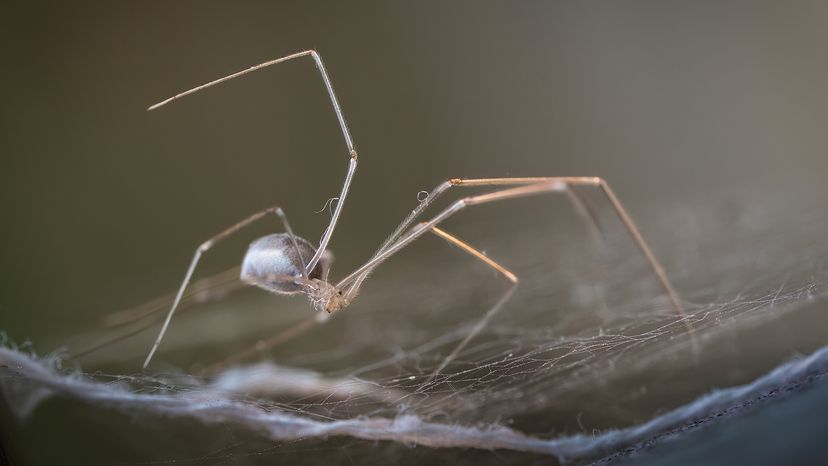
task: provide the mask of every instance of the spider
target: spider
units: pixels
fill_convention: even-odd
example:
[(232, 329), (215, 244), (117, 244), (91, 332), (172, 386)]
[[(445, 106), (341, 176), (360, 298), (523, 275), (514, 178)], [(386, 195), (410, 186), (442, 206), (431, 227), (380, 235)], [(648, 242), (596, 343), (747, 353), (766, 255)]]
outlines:
[[(515, 274), (457, 237), (436, 226), (463, 209), (482, 204), (551, 192), (567, 193), (581, 216), (589, 215), (572, 186), (591, 186), (600, 188), (646, 259), (677, 311), (682, 312), (682, 305), (667, 276), (618, 198), (604, 179), (597, 177), (526, 177), (470, 179), (452, 178), (441, 183), (428, 193), (387, 238), (368, 261), (337, 282), (327, 279), (334, 256), (327, 248), (343, 209), (357, 167), (358, 155), (328, 74), (319, 54), (314, 50), (306, 50), (262, 63), (193, 88), (150, 106), (147, 110), (154, 110), (175, 100), (237, 77), (277, 64), (304, 57), (312, 58), (320, 74), (340, 127), (348, 154), (348, 168), (338, 200), (317, 247), (294, 233), (283, 208), (276, 206), (255, 213), (210, 238), (198, 247), (157, 337), (143, 364), (146, 369), (157, 350), (197, 266), (202, 255), (221, 241), (249, 225), (269, 215), (274, 215), (280, 219), (285, 232), (267, 235), (252, 242), (243, 259), (240, 276), (243, 282), (279, 295), (305, 294), (318, 313), (317, 321), (322, 322), (327, 316), (350, 305), (357, 296), (362, 284), (377, 267), (405, 247), (428, 232), (434, 233), (503, 275), (511, 283), (508, 290), (443, 361), (434, 373), (440, 372), (486, 324), (516, 290), (519, 280)], [(496, 186), (501, 188), (485, 194), (464, 197), (454, 202), (429, 220), (412, 225), (426, 208), (452, 187)]]

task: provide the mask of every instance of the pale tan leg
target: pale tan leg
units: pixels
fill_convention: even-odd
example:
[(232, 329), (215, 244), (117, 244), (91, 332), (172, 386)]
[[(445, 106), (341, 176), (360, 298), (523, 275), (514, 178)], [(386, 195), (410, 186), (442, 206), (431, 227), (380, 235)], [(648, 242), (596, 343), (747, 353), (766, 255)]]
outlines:
[[(515, 274), (460, 239), (436, 227), (430, 228), (433, 233), (478, 259), (504, 276), (511, 282), (511, 286), (498, 301), (481, 319), (443, 361), (432, 374), (432, 378), (439, 374), (448, 364), (452, 362), (465, 347), (488, 323), (499, 311), (512, 295), (517, 287), (519, 280)], [(229, 357), (202, 370), (202, 375), (212, 375), (234, 364), (250, 359), (263, 352), (273, 348), (308, 331), (318, 324), (325, 322), (329, 316), (326, 312), (320, 312), (314, 317), (302, 320), (271, 337), (260, 340), (248, 349)]]
[(576, 212), (587, 226), (593, 239), (598, 243), (604, 245), (604, 234), (597, 217), (594, 212), (577, 192), (573, 186), (567, 184), (566, 192), (568, 197)]
[(467, 334), (464, 338), (452, 351), (432, 373), (429, 379), (430, 381), (439, 374), (448, 364), (452, 362), (471, 340), (477, 336), (480, 332), (499, 311), (508, 300), (514, 293), (518, 285), (519, 281), (518, 277), (513, 273), (484, 254), (458, 238), (436, 227), (431, 227), (431, 231), (437, 235), (463, 250), (465, 252), (478, 259), (504, 276), (511, 282), (511, 285), (501, 298), (495, 303)]
[[(376, 257), (398, 240), (405, 231), (425, 210), (429, 206), (451, 188), (457, 186), (465, 186), (464, 182), (469, 180), (455, 179), (450, 179), (437, 185), (396, 228), (384, 241), (372, 258)], [(572, 186), (566, 185), (566, 193), (576, 212), (588, 226), (590, 233), (596, 241), (603, 244), (603, 234), (598, 221), (594, 213)], [(370, 269), (353, 281), (351, 288), (357, 291), (370, 273)], [(527, 184), (524, 178), (504, 178), (504, 180), (515, 180), (514, 184)]]
[(246, 218), (209, 239), (203, 243), (197, 248), (183, 281), (178, 291), (171, 307), (162, 325), (162, 327), (154, 343), (143, 364), (143, 368), (147, 367), (158, 347), (181, 300), (190, 281), (194, 271), (200, 260), (201, 256), (216, 244), (254, 222), (261, 219), (269, 214), (275, 214), (280, 218), (285, 228), (289, 235), (298, 255), (303, 262), (303, 276), (306, 281), (308, 277), (307, 269), (304, 269), (304, 259), (302, 257), (292, 230), (282, 209), (278, 207), (273, 207), (258, 212)]
[[(81, 358), (107, 347), (112, 344), (125, 340), (137, 335), (154, 326), (164, 317), (158, 313), (169, 309), (170, 303), (174, 300), (175, 294), (170, 293), (137, 306), (107, 314), (102, 319), (102, 327), (112, 329), (131, 325), (143, 320), (149, 320), (143, 324), (97, 342), (71, 355), (73, 359)], [(239, 280), (239, 265), (227, 270), (193, 282), (179, 304), (178, 310), (179, 314), (188, 310), (193, 305), (217, 300), (247, 285)]]
[(651, 268), (665, 290), (675, 308), (679, 313), (683, 313), (683, 307), (677, 294), (662, 267), (650, 249), (634, 222), (609, 185), (604, 179), (597, 177), (562, 177), (558, 178), (496, 178), (459, 180), (459, 184), (470, 186), (505, 185), (522, 183), (531, 183), (556, 180), (571, 185), (585, 185), (599, 187), (607, 198), (636, 244), (647, 260)]
[[(199, 374), (207, 376), (212, 375), (232, 365), (242, 362), (307, 332), (317, 325), (326, 322), (330, 315), (322, 310), (311, 317), (302, 319), (294, 323), (289, 327), (270, 337), (259, 340), (252, 346), (206, 367), (201, 370)], [(256, 285), (271, 283), (276, 280), (288, 282), (295, 282), (298, 278), (291, 276), (272, 275), (263, 277), (247, 277), (247, 284)], [(308, 286), (312, 286), (312, 282), (306, 282)]]
[[(184, 295), (179, 305), (179, 312), (190, 305), (219, 299), (224, 295), (247, 285), (239, 280), (240, 266), (234, 266), (222, 272), (200, 279), (193, 281)], [(109, 313), (101, 317), (101, 326), (106, 329), (130, 324), (169, 309), (170, 303), (175, 299), (175, 292), (171, 292), (136, 306)]]
[[(427, 229), (441, 222), (458, 211), (468, 206), (506, 199), (522, 197), (547, 192), (566, 192), (569, 187), (581, 185), (599, 187), (607, 198), (627, 230), (642, 253), (670, 299), (677, 312), (683, 315), (683, 307), (677, 294), (664, 271), (630, 217), (606, 181), (597, 177), (525, 177), (519, 178), (453, 179), (438, 186), (433, 193), (404, 220), (401, 226), (409, 224), (424, 209), (423, 205), (433, 203), (433, 197), (441, 194), (451, 186), (495, 186), (518, 185), (517, 187), (462, 199), (452, 204), (426, 223), (427, 227), (419, 226), (411, 228), (401, 239), (385, 244), (373, 258), (341, 281), (336, 287), (350, 286), (348, 294), (355, 294), (366, 274), (409, 243), (422, 235)], [(395, 234), (402, 229), (399, 226)]]
[(350, 159), (348, 169), (339, 198), (337, 205), (331, 217), (329, 224), (323, 233), (320, 243), (315, 254), (307, 263), (307, 269), (313, 270), (322, 257), (332, 236), (343, 208), (357, 165), (357, 153), (353, 140), (346, 123), (343, 112), (334, 91), (331, 81), (321, 57), (315, 50), (307, 50), (264, 62), (237, 72), (195, 87), (175, 95), (151, 106), (147, 110), (154, 110), (176, 100), (216, 85), (265, 68), (292, 60), (304, 57), (310, 57), (314, 62), (321, 77), (340, 126)]
[(201, 372), (202, 375), (213, 375), (230, 366), (250, 359), (281, 344), (305, 333), (317, 325), (324, 323), (328, 319), (329, 314), (323, 311), (319, 311), (312, 317), (303, 319), (269, 338), (261, 339), (249, 348), (204, 368)]

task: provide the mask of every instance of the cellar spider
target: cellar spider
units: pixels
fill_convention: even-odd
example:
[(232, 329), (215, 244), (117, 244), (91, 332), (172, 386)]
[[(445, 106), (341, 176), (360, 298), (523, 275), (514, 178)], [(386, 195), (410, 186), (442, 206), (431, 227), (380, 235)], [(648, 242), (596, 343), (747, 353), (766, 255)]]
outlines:
[[(185, 91), (149, 107), (151, 111), (182, 97), (260, 69), (302, 57), (311, 57), (318, 69), (339, 124), (348, 154), (348, 167), (342, 188), (328, 224), (317, 247), (294, 233), (282, 207), (272, 207), (255, 213), (205, 241), (197, 249), (154, 343), (143, 364), (145, 369), (155, 354), (196, 268), (202, 255), (221, 241), (249, 225), (269, 215), (278, 217), (285, 231), (257, 239), (249, 246), (242, 263), (240, 277), (241, 281), (280, 295), (305, 294), (318, 313), (315, 322), (323, 322), (327, 316), (350, 305), (356, 297), (364, 281), (382, 263), (426, 233), (431, 232), (459, 248), (501, 274), (510, 282), (509, 288), (435, 370), (435, 375), (447, 366), (500, 309), (516, 290), (519, 280), (515, 274), (459, 238), (439, 228), (439, 224), (465, 208), (492, 202), (552, 192), (562, 192), (568, 194), (578, 212), (588, 218), (589, 213), (573, 189), (576, 185), (598, 187), (606, 197), (640, 250), (677, 311), (682, 312), (682, 306), (664, 271), (615, 194), (606, 181), (598, 177), (530, 177), (469, 179), (451, 178), (437, 185), (402, 221), (367, 262), (337, 282), (329, 282), (328, 276), (333, 256), (327, 248), (343, 209), (357, 165), (357, 152), (324, 64), (316, 50), (307, 50), (262, 63)], [(452, 187), (492, 186), (505, 187), (488, 193), (461, 198), (428, 220), (412, 225), (425, 209)], [(276, 336), (276, 340), (281, 340), (308, 328), (304, 325)]]

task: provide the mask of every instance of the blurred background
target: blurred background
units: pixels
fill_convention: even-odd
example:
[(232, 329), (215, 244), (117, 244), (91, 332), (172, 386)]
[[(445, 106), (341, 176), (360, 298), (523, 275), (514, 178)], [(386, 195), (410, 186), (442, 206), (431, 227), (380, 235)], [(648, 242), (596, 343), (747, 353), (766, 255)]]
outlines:
[[(327, 66), (360, 155), (359, 170), (331, 247), (337, 256), (335, 275), (342, 275), (368, 257), (417, 200), (417, 193), (451, 177), (575, 175), (606, 177), (627, 206), (684, 297), (696, 304), (732, 299), (756, 280), (785, 275), (787, 265), (813, 260), (793, 274), (812, 277), (825, 257), (801, 245), (820, 238), (813, 219), (826, 197), (828, 97), (828, 5), (820, 1), (775, 2), (367, 2), (217, 3), (199, 2), (6, 4), (0, 22), (2, 111), (0, 115), (0, 259), (0, 327), (13, 342), (31, 341), (39, 353), (57, 350), (74, 335), (96, 329), (103, 315), (165, 294), (176, 288), (198, 243), (254, 211), (273, 205), (284, 206), (298, 234), (316, 242), (327, 222), (324, 202), (338, 194), (348, 160), (339, 129), (311, 60), (303, 59), (250, 75), (149, 113), (145, 107), (190, 87), (260, 62), (310, 48), (318, 50)], [(577, 221), (563, 202), (547, 212), (533, 204), (489, 209), (455, 226), (483, 244), (495, 233), (525, 252), (537, 246), (524, 232), (546, 222), (558, 225)], [(238, 263), (249, 240), (278, 226), (267, 221), (210, 254), (201, 273), (217, 272)], [(419, 261), (419, 274), (405, 275), (406, 259), (383, 276), (401, 276), (391, 285), (374, 287), (390, 299), (419, 276), (440, 274), (444, 264)], [(742, 382), (798, 351), (814, 350), (826, 335), (817, 327), (804, 349), (788, 338), (771, 358), (729, 382)], [(724, 251), (740, 253), (741, 264), (724, 277), (716, 261)], [(434, 240), (422, 246), (423, 258), (441, 257), (445, 247)], [(456, 274), (428, 282), (451, 289)], [(750, 260), (770, 250), (777, 251), (767, 262)], [(639, 420), (658, 410), (652, 407), (627, 419)], [(765, 235), (744, 237), (760, 225)], [(676, 402), (691, 399), (699, 391), (684, 393)], [(569, 246), (543, 245), (545, 251)]]

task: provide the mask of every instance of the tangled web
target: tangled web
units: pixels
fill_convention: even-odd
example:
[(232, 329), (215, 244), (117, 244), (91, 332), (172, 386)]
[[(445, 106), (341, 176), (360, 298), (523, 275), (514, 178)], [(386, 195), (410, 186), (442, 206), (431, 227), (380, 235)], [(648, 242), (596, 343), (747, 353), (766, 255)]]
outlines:
[[(373, 281), (357, 306), (274, 347), (251, 361), (220, 366), (207, 375), (191, 375), (205, 369), (204, 359), (232, 352), (268, 335), (259, 329), (289, 328), (307, 320), (301, 302), (290, 303), (284, 313), (258, 313), (233, 309), (263, 298), (254, 294), (213, 299), (177, 322), (166, 357), (187, 372), (171, 368), (152, 375), (103, 375), (136, 366), (149, 338), (125, 339), (81, 363), (102, 369), (94, 373), (59, 368), (62, 357), (39, 358), (11, 347), (0, 349), (0, 380), (5, 399), (21, 420), (28, 418), (48, 399), (61, 395), (106, 409), (163, 419), (180, 418), (199, 422), (207, 429), (233, 425), (276, 443), (340, 438), (390, 442), (399, 446), (449, 447), (553, 455), (561, 462), (596, 458), (765, 391), (828, 368), (828, 350), (818, 349), (826, 342), (818, 330), (796, 348), (813, 355), (774, 367), (791, 358), (789, 341), (769, 358), (752, 358), (754, 348), (774, 349), (763, 332), (781, 319), (812, 329), (811, 309), (823, 306), (828, 282), (821, 259), (825, 255), (817, 235), (825, 219), (819, 216), (799, 217), (802, 233), (776, 242), (780, 230), (751, 211), (726, 227), (695, 217), (693, 224), (728, 230), (703, 232), (706, 241), (686, 239), (666, 260), (689, 305), (682, 314), (672, 309), (642, 260), (623, 247), (606, 248), (601, 266), (585, 265), (585, 248), (556, 252), (556, 262), (550, 266), (550, 255), (524, 246), (550, 241), (540, 233), (507, 238), (495, 246), (522, 279), (519, 291), (444, 368), (446, 357), (481, 319), (506, 288), (492, 273), (461, 262), (443, 266), (439, 275), (409, 264)], [(244, 452), (243, 441), (224, 447), (221, 455)], [(210, 328), (227, 328), (230, 314), (235, 326), (225, 339)], [(433, 292), (446, 286), (444, 276), (452, 277), (450, 292)], [(712, 387), (737, 386), (711, 393)]]

